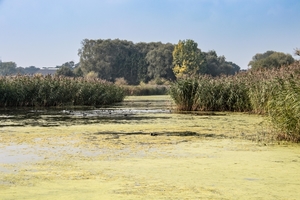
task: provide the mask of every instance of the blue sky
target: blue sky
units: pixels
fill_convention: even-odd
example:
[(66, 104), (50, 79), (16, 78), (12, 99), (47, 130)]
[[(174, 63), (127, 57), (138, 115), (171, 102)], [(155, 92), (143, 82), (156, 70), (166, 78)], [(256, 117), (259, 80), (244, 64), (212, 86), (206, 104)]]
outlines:
[(0, 58), (3, 62), (14, 61), (19, 66), (26, 67), (30, 66), (43, 67), (60, 65), (68, 61), (78, 62), (79, 58), (77, 54), (83, 39), (114, 39), (118, 38), (135, 42), (155, 42), (160, 41), (164, 43), (169, 42), (175, 44), (180, 40), (191, 39), (198, 43), (198, 47), (203, 51), (215, 50), (218, 55), (224, 55), (227, 61), (231, 61), (246, 69), (249, 62), (256, 53), (261, 53), (270, 50), (293, 54), (295, 49), (300, 47), (300, 0), (75, 0), (0, 0)]

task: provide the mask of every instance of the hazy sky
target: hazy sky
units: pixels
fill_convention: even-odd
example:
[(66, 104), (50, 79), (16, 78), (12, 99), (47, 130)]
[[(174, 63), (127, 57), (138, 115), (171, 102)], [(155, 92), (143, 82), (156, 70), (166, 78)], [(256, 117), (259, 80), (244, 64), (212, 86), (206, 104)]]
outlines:
[(215, 50), (219, 56), (224, 55), (227, 61), (232, 61), (245, 70), (249, 62), (256, 53), (261, 53), (270, 50), (293, 54), (295, 48), (300, 48), (300, 0), (0, 0), (0, 58), (3, 62), (14, 61), (19, 66), (26, 67), (30, 66), (43, 67), (60, 65), (69, 61), (79, 62), (79, 58), (77, 54), (83, 39), (121, 39), (136, 42), (169, 42), (175, 44), (180, 40), (191, 39), (198, 43), (198, 47), (203, 51)]

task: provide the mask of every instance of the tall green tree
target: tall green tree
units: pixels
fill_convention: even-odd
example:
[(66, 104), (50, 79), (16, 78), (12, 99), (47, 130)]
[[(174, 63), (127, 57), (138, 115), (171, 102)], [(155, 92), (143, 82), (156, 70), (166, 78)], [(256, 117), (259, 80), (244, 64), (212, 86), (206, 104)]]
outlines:
[(73, 72), (72, 68), (71, 68), (67, 66), (63, 66), (61, 67), (57, 70), (55, 74), (59, 76), (74, 77), (75, 77), (75, 73)]
[(75, 65), (74, 61), (68, 61), (70, 62), (66, 62), (60, 66), (56, 66), (57, 68), (66, 67), (70, 68), (71, 69), (75, 67)]
[(17, 66), (15, 62), (0, 62), (0, 75), (4, 76), (8, 75), (12, 75), (17, 73)]
[(114, 40), (89, 40), (87, 39), (82, 41), (82, 47), (79, 51), (80, 61), (80, 67), (83, 73), (86, 74), (92, 71), (96, 72), (98, 74), (99, 78), (113, 81), (117, 78), (124, 78), (128, 84), (139, 84), (141, 81), (146, 82), (155, 77), (172, 77), (172, 72), (170, 72), (170, 68), (172, 61), (172, 51), (173, 45), (169, 44), (162, 44), (161, 42), (141, 43), (133, 44), (135, 43), (129, 41), (116, 39)]
[(268, 51), (264, 53), (263, 54), (259, 53), (256, 54), (249, 63), (248, 66), (251, 66), (251, 69), (257, 70), (258, 69), (262, 69), (266, 68), (267, 69), (278, 68), (292, 64), (294, 62), (294, 58), (289, 54), (287, 54), (280, 52), (272, 51)]
[(172, 81), (176, 79), (176, 78), (172, 69), (173, 69), (173, 64), (172, 53), (174, 50), (174, 45), (173, 45), (169, 43), (165, 45), (162, 45), (149, 51), (146, 56), (146, 59), (148, 63), (148, 74), (150, 79), (156, 79), (163, 78)]
[(224, 56), (218, 56), (216, 52), (214, 51), (210, 51), (206, 53), (203, 53), (205, 57), (205, 60), (204, 65), (205, 65), (207, 70), (206, 73), (212, 76), (218, 76), (223, 74), (226, 75), (233, 75), (238, 72), (240, 71), (240, 67), (234, 63), (232, 62), (228, 62)]
[(137, 78), (137, 63), (138, 53), (135, 49), (132, 42), (129, 42), (125, 40), (118, 40), (120, 39), (113, 40), (107, 39), (109, 40), (91, 40), (85, 39), (82, 43), (82, 47), (79, 51), (80, 61), (80, 66), (84, 74), (86, 74), (92, 71), (98, 73), (99, 78), (108, 80), (109, 81), (113, 81), (119, 77), (126, 77), (131, 80), (128, 82), (135, 82)]
[(70, 62), (66, 62), (60, 66), (56, 66), (56, 68), (59, 68), (56, 72), (55, 74), (59, 76), (74, 77), (77, 75), (74, 73), (74, 69), (75, 65), (74, 61), (68, 61)]
[(177, 45), (176, 44), (173, 53), (173, 61), (174, 67), (173, 69), (174, 73), (177, 77), (188, 76), (194, 76), (198, 74), (204, 74), (206, 71), (205, 66), (201, 64), (203, 64), (204, 59), (201, 53), (201, 49), (198, 49), (198, 44), (192, 40), (188, 39), (188, 40), (179, 41)]

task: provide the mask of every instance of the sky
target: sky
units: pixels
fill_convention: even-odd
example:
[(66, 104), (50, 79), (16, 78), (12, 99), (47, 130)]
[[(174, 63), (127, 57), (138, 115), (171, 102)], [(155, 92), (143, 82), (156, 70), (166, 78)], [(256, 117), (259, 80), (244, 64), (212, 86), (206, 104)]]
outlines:
[(300, 0), (75, 0), (0, 0), (0, 59), (4, 62), (14, 61), (18, 66), (25, 67), (33, 66), (38, 67), (54, 67), (70, 61), (79, 62), (78, 49), (80, 49), (82, 40), (87, 39), (118, 39), (136, 42), (157, 42), (177, 44), (179, 40), (192, 39), (198, 44), (198, 48), (205, 52), (215, 50), (219, 57), (224, 55), (227, 61), (234, 62), (243, 69), (247, 69), (249, 62), (256, 53), (262, 53), (271, 50), (290, 54), (294, 56), (294, 50), (300, 47)]

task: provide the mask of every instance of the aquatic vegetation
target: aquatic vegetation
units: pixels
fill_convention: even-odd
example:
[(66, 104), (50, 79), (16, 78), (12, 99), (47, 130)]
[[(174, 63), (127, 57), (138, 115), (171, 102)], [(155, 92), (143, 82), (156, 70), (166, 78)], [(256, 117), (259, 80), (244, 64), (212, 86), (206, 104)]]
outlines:
[(73, 105), (71, 106), (79, 105), (83, 106), (106, 105), (122, 101), (125, 96), (124, 90), (120, 87), (108, 82), (102, 80), (96, 79), (72, 78), (47, 75), (49, 76), (34, 75), (36, 76), (6, 76), (0, 77), (0, 107), (23, 107), (27, 106), (34, 107), (32, 106), (43, 107), (56, 106)]
[(274, 92), (272, 98), (268, 102), (267, 106), (271, 122), (272, 122), (279, 132), (278, 137), (280, 139), (284, 139), (291, 140), (296, 142), (300, 142), (300, 120), (299, 122), (300, 116), (300, 84), (299, 80), (300, 76), (298, 75), (296, 80), (293, 75), (290, 77), (285, 79), (279, 78), (276, 79), (277, 85), (276, 83), (277, 88)]
[(123, 88), (125, 91), (126, 95), (136, 96), (151, 95), (164, 95), (168, 94), (169, 86), (165, 85), (153, 85), (146, 84), (142, 85), (136, 85), (138, 86), (131, 85), (127, 85), (123, 86)]
[[(300, 194), (298, 190), (299, 170), (299, 144), (295, 144), (266, 140), (267, 134), (270, 130), (265, 117), (260, 115), (236, 112), (213, 112), (207, 111), (177, 112), (174, 108), (175, 104), (170, 96), (127, 96), (124, 101), (108, 107), (70, 110), (52, 109), (22, 111), (20, 114), (15, 111), (6, 112), (2, 110), (0, 114), (2, 127), (0, 127), (0, 177), (0, 199), (133, 199), (246, 199), (300, 199)], [(30, 117), (35, 120), (28, 121)]]
[(245, 83), (235, 76), (221, 77), (215, 78), (208, 76), (201, 76), (197, 78), (185, 79), (180, 80), (173, 85), (170, 90), (170, 94), (176, 103), (178, 110), (185, 110), (190, 111), (190, 110), (213, 111), (250, 111), (250, 100), (248, 95), (248, 91)]
[(296, 141), (300, 141), (300, 124), (299, 120), (300, 100), (300, 75), (300, 62), (296, 62), (292, 65), (278, 69), (255, 71), (250, 71), (233, 76), (224, 76), (215, 78), (207, 76), (201, 76), (198, 78), (193, 78), (180, 80), (173, 84), (170, 90), (170, 94), (176, 103), (178, 110), (185, 110), (189, 111), (193, 110), (212, 111), (229, 111), (248, 112), (268, 115), (275, 128), (279, 131), (278, 136), (279, 139), (286, 139)]

